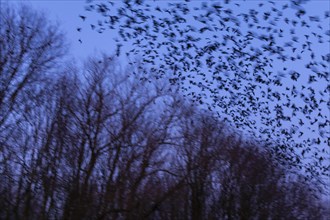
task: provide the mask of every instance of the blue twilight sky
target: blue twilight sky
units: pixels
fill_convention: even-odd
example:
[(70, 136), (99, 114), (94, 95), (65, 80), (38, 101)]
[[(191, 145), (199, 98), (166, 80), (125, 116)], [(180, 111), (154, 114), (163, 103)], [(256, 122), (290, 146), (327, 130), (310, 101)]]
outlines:
[[(82, 22), (78, 15), (85, 13), (84, 8), (85, 1), (83, 0), (38, 0), (2, 0), (2, 4), (21, 4), (21, 3), (32, 6), (32, 8), (42, 11), (45, 13), (49, 20), (59, 23), (62, 30), (66, 33), (67, 39), (71, 46), (70, 50), (71, 56), (79, 62), (92, 55), (97, 54), (102, 51), (107, 52), (111, 52), (114, 50), (114, 46), (110, 42), (112, 38), (111, 33), (106, 33), (100, 34), (91, 30), (87, 26), (83, 27), (83, 34), (77, 31), (77, 28), (82, 26)], [(84, 42), (82, 43), (78, 42), (80, 38)]]
[[(114, 40), (113, 42), (114, 33), (107, 32), (107, 31), (101, 34), (91, 30), (89, 21), (94, 21), (100, 17), (94, 13), (88, 13), (87, 23), (83, 24), (78, 16), (81, 15), (87, 15), (84, 9), (86, 0), (1, 0), (2, 4), (12, 3), (17, 4), (23, 3), (29, 5), (38, 10), (44, 11), (50, 20), (59, 22), (62, 29), (66, 32), (69, 42), (71, 42), (71, 52), (74, 57), (80, 60), (99, 52), (104, 51), (112, 53), (115, 49)], [(330, 10), (330, 3), (326, 0), (312, 0), (306, 4), (306, 8), (310, 14), (316, 15), (321, 14), (320, 11)], [(256, 0), (237, 0), (241, 5), (243, 7), (251, 8), (251, 5), (255, 5), (264, 1)], [(82, 34), (75, 30), (80, 26), (84, 33)], [(191, 3), (199, 4), (201, 0), (192, 0)], [(176, 1), (159, 0), (159, 2), (174, 2)], [(84, 43), (82, 44), (77, 40), (81, 39)], [(287, 2), (281, 0), (278, 2)]]
[[(23, 3), (29, 5), (38, 10), (44, 11), (47, 17), (52, 21), (58, 21), (62, 30), (66, 33), (68, 41), (71, 45), (70, 52), (70, 56), (80, 63), (89, 56), (97, 55), (102, 52), (113, 54), (116, 48), (113, 38), (117, 37), (115, 31), (106, 31), (101, 34), (96, 31), (91, 31), (90, 23), (94, 23), (103, 18), (94, 12), (90, 13), (86, 13), (84, 9), (86, 5), (84, 0), (74, 0), (70, 1), (62, 0), (1, 0), (2, 4), (18, 4)], [(318, 15), (323, 18), (324, 11), (330, 11), (330, 3), (326, 0), (312, 0), (303, 6), (307, 11), (308, 15)], [(233, 1), (241, 4), (240, 10), (250, 9), (254, 7), (259, 3), (263, 1), (246, 0), (248, 1)], [(323, 54), (330, 53), (330, 46), (329, 41), (324, 44), (317, 47), (315, 52)], [(304, 138), (316, 138), (315, 134), (306, 129)], [(293, 63), (297, 71), (306, 71), (299, 66), (304, 63)], [(325, 105), (323, 114), (330, 118), (329, 109)], [(322, 148), (327, 148), (326, 154), (326, 158), (329, 158), (329, 149), (324, 142)], [(320, 85), (313, 85), (316, 87), (325, 87), (327, 82), (320, 82)], [(329, 29), (330, 27), (329, 18), (323, 25)], [(86, 20), (84, 23), (78, 15), (83, 15), (87, 16)], [(191, 0), (190, 4), (196, 4), (200, 5), (200, 1)], [(166, 1), (158, 0), (159, 4), (165, 4), (170, 1)], [(77, 32), (77, 28), (81, 28), (81, 32)], [(298, 123), (294, 118), (292, 123)], [(287, 1), (274, 1), (277, 2), (289, 2)], [(293, 14), (285, 16), (295, 16)], [(300, 138), (296, 138), (298, 143)], [(150, 1), (151, 3), (155, 1)], [(232, 9), (239, 10), (234, 8)]]

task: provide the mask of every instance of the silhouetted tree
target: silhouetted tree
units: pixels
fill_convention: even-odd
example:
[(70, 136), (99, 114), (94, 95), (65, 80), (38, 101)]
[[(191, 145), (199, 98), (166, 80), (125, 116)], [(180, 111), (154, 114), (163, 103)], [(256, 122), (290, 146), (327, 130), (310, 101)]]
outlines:
[(35, 195), (39, 193), (40, 175), (41, 170), (45, 169), (44, 164), (47, 152), (48, 139), (47, 128), (51, 129), (47, 115), (53, 110), (50, 105), (52, 98), (49, 94), (52, 82), (56, 77), (53, 73), (54, 67), (58, 67), (57, 62), (62, 59), (66, 51), (63, 34), (59, 30), (57, 26), (48, 22), (44, 15), (24, 6), (13, 9), (2, 4), (1, 10), (0, 27), (0, 164), (1, 168), (0, 177), (1, 181), (0, 186), (1, 204), (7, 209), (1, 209), (1, 218), (23, 218), (23, 214), (27, 218), (35, 218), (38, 210), (33, 213), (33, 208), (41, 207), (42, 201)]

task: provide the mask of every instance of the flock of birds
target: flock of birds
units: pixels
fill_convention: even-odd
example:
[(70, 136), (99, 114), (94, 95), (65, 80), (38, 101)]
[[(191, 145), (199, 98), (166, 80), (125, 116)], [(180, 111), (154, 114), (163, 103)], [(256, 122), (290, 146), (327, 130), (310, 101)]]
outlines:
[[(248, 128), (255, 135), (274, 143), (274, 138), (280, 140), (273, 149), (294, 164), (298, 164), (305, 157), (311, 157), (315, 160), (306, 169), (317, 174), (328, 174), (329, 165), (323, 162), (329, 154), (330, 117), (329, 112), (330, 107), (329, 94), (330, 34), (329, 25), (330, 11), (325, 11), (316, 16), (308, 14), (308, 8), (304, 8), (306, 1), (293, 0), (289, 2), (281, 1), (240, 2), (196, 1), (157, 1), (127, 0), (123, 2), (111, 2), (103, 3), (88, 1), (86, 5), (86, 11), (101, 14), (101, 19), (90, 24), (90, 28), (101, 33), (109, 29), (117, 33), (115, 53), (119, 56), (124, 53), (133, 60), (137, 56), (142, 57), (143, 64), (149, 68), (145, 76), (159, 78), (167, 77), (172, 84), (179, 85), (183, 92), (195, 102), (207, 107), (218, 114), (222, 119), (227, 120), (239, 128)], [(88, 15), (80, 15), (81, 21), (86, 22)], [(82, 32), (81, 27), (76, 30)]]

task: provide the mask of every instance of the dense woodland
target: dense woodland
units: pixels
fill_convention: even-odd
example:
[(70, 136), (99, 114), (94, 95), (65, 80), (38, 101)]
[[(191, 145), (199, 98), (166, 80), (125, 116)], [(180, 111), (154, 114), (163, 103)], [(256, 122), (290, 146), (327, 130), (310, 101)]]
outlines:
[(175, 86), (168, 84), (166, 80), (143, 81), (137, 72), (120, 66), (114, 57), (104, 55), (89, 59), (82, 68), (64, 59), (67, 49), (64, 37), (59, 28), (51, 24), (40, 14), (26, 7), (18, 9), (5, 8), (1, 10), (0, 47), (0, 219), (194, 219), (326, 219), (326, 205), (319, 195), (316, 183), (307, 181), (302, 174), (291, 172), (285, 164), (278, 163), (276, 158), (266, 146), (240, 136), (224, 122), (220, 121), (209, 112), (200, 109), (181, 96)]

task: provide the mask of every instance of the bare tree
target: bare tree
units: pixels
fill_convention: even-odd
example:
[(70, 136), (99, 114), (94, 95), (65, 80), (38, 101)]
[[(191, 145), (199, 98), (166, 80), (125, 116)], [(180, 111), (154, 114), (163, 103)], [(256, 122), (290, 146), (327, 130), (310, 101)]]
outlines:
[[(48, 122), (43, 120), (49, 106), (43, 106), (43, 104), (49, 97), (47, 87), (51, 88), (51, 81), (55, 79), (57, 75), (52, 75), (55, 66), (60, 66), (56, 63), (62, 59), (67, 49), (64, 43), (64, 37), (56, 25), (49, 23), (42, 14), (34, 11), (27, 7), (23, 6), (14, 9), (4, 6), (1, 9), (0, 28), (0, 163), (1, 169), (0, 173), (1, 183), (0, 193), (1, 201), (6, 207), (12, 206), (16, 214), (16, 218), (20, 218), (20, 210), (24, 209), (25, 214), (29, 219), (33, 200), (32, 189), (38, 186), (34, 184), (34, 180), (38, 179), (36, 172), (40, 167), (41, 160), (40, 155), (44, 151), (39, 151), (39, 147), (46, 144), (44, 137), (45, 126)], [(1, 212), (1, 216), (8, 218), (13, 218), (8, 209)]]
[(0, 112), (1, 116), (0, 121), (2, 127), (12, 115), (13, 111), (23, 110), (27, 111), (30, 106), (22, 105), (32, 96), (36, 96), (42, 92), (42, 87), (45, 83), (45, 77), (62, 57), (66, 51), (66, 47), (64, 43), (64, 36), (59, 30), (57, 26), (50, 24), (43, 15), (32, 10), (27, 7), (23, 6), (16, 9), (4, 7), (1, 12), (0, 49)]

